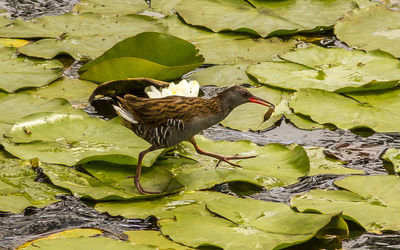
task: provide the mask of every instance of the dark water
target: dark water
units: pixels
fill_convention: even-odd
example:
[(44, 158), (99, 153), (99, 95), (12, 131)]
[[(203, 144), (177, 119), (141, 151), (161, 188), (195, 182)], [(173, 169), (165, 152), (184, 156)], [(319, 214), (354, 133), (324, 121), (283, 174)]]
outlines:
[[(347, 167), (364, 170), (368, 174), (387, 174), (379, 157), (387, 147), (400, 147), (400, 134), (374, 134), (368, 137), (362, 137), (354, 134), (349, 131), (338, 130), (334, 131), (324, 130), (305, 131), (297, 128), (283, 120), (279, 126), (271, 130), (260, 132), (241, 132), (228, 129), (218, 125), (208, 129), (202, 134), (214, 140), (249, 140), (261, 145), (272, 143), (290, 144), (295, 143), (305, 146), (317, 146), (324, 147), (330, 155), (347, 162)], [(122, 231), (141, 229), (156, 229), (155, 218), (150, 217), (145, 220), (137, 219), (129, 219), (111, 216), (107, 214), (98, 212), (92, 208), (91, 204), (70, 196), (62, 196), (62, 201), (40, 209), (34, 208), (28, 208), (22, 214), (0, 213), (0, 249), (12, 249), (25, 242), (52, 233), (71, 228), (98, 228), (103, 230), (111, 236), (123, 238)], [(250, 198), (277, 202), (288, 203), (291, 197), (297, 194), (318, 188), (327, 189), (337, 189), (332, 182), (344, 175), (319, 175), (301, 178), (298, 183), (285, 187), (268, 190), (263, 190), (241, 195)], [(77, 0), (54, 0), (50, 1), (40, 0), (9, 0), (0, 2), (0, 8), (7, 9), (12, 18), (19, 18), (28, 19), (44, 15), (59, 15), (70, 11)], [(355, 239), (343, 242), (343, 248), (348, 249), (400, 249), (400, 232), (390, 232), (382, 234), (367, 233)], [(226, 193), (239, 190), (234, 185), (222, 184), (212, 188), (214, 190)], [(321, 40), (322, 45), (341, 47), (345, 46), (339, 41), (333, 38)], [(64, 74), (68, 76), (76, 77), (76, 70), (81, 65), (75, 62)]]

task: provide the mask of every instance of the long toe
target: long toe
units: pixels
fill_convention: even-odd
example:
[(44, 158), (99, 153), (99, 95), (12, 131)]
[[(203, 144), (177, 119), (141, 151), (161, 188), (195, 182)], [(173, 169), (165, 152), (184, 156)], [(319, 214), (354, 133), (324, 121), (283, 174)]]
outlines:
[(239, 156), (235, 155), (233, 156), (229, 156), (223, 157), (228, 160), (239, 159), (248, 159), (257, 157), (257, 155), (247, 156)]
[(138, 179), (135, 178), (135, 185), (139, 193), (143, 195), (150, 194), (161, 194), (161, 192), (157, 191), (148, 191), (143, 188), (140, 183)]

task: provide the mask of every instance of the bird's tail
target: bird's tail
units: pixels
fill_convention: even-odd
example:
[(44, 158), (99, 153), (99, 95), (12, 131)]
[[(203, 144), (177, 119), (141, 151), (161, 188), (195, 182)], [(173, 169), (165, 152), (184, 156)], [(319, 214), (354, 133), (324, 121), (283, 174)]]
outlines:
[(121, 103), (120, 106), (114, 105), (113, 106), (113, 107), (119, 116), (128, 122), (132, 124), (138, 124), (138, 122), (129, 111), (128, 111), (122, 107), (121, 108)]

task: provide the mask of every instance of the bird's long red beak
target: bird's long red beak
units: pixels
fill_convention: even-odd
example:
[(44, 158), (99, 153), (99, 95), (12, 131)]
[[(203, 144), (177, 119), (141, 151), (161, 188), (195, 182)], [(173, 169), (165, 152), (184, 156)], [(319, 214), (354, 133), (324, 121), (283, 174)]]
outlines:
[(253, 96), (249, 98), (249, 101), (255, 103), (260, 104), (265, 106), (274, 108), (274, 105), (271, 103), (267, 101), (257, 97)]

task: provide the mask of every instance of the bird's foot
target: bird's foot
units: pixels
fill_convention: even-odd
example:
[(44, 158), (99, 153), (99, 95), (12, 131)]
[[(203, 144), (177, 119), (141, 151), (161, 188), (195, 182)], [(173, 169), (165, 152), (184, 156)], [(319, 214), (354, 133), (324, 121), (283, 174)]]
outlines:
[(232, 162), (229, 160), (235, 160), (244, 159), (255, 158), (256, 156), (257, 155), (249, 156), (239, 156), (235, 155), (233, 156), (225, 156), (215, 157), (219, 160), (218, 161), (215, 167), (217, 167), (219, 166), (221, 162), (225, 162), (235, 167), (243, 168), (240, 165)]
[(141, 185), (139, 181), (139, 179), (134, 176), (129, 176), (126, 178), (134, 178), (135, 185), (139, 193), (143, 195), (150, 194), (161, 194), (161, 192), (157, 191), (148, 191), (144, 189)]

